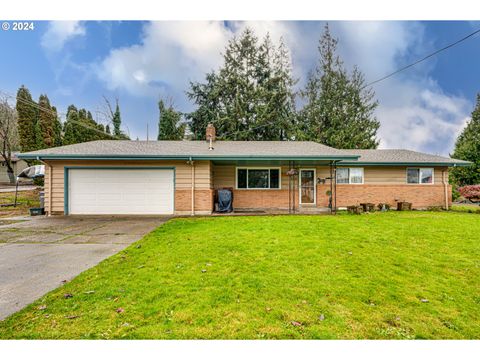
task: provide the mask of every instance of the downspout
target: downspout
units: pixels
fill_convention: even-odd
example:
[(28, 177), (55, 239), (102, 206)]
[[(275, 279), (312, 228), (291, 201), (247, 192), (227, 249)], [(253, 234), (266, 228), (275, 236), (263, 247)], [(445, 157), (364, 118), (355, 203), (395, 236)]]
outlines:
[(190, 156), (189, 164), (190, 162), (191, 168), (191, 216), (194, 216), (195, 214), (195, 166), (194, 162)]
[(50, 164), (46, 164), (48, 165), (49, 177), (49, 200), (48, 198), (49, 207), (48, 216), (51, 216), (52, 214), (52, 208), (53, 204), (52, 197), (53, 196), (52, 192), (53, 184), (52, 186), (53, 176), (53, 169), (51, 165)]
[(52, 216), (52, 210), (53, 202), (52, 198), (53, 196), (52, 192), (53, 186), (52, 182), (53, 180), (53, 169), (51, 165), (47, 163), (39, 157), (37, 155), (37, 161), (39, 161), (43, 163), (48, 169), (48, 180), (49, 184), (48, 189), (48, 195), (49, 193), (48, 202), (49, 210), (47, 216)]
[(445, 207), (446, 210), (449, 210), (449, 206), (448, 191), (448, 186), (446, 174), (446, 170), (442, 170), (442, 178), (444, 186)]
[(334, 162), (334, 171), (333, 175), (334, 179), (334, 213), (336, 216), (337, 212), (337, 174), (337, 164), (335, 160)]
[(333, 162), (330, 162), (330, 191), (329, 200), (330, 214), (333, 214)]

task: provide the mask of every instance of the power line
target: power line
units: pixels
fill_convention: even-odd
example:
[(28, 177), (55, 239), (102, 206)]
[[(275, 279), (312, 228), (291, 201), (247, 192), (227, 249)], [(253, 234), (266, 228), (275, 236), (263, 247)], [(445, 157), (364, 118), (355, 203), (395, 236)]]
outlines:
[[(0, 89), (0, 94), (10, 98), (15, 99), (18, 101), (36, 108), (36, 109), (41, 110), (55, 116), (58, 116), (59, 114), (66, 115), (68, 114), (63, 113), (55, 112), (50, 109), (44, 107), (35, 102), (21, 98), (16, 97), (11, 94), (8, 93), (1, 90)], [(83, 127), (97, 132), (103, 135), (109, 136), (110, 137), (114, 139), (120, 139), (120, 138), (102, 131), (98, 129), (88, 125), (76, 120), (69, 119), (65, 120)]]
[[(442, 48), (435, 51), (414, 62), (399, 69), (385, 76), (374, 81), (369, 83), (362, 87), (362, 90), (367, 87), (387, 79), (397, 74), (418, 64), (436, 55), (441, 52), (453, 47), (466, 40), (472, 37), (478, 33), (480, 33), (480, 29), (475, 31), (454, 42), (447, 45)], [(259, 126), (244, 130), (235, 131), (229, 132), (223, 135), (223, 137), (230, 135), (237, 135), (241, 133), (247, 132), (271, 125), (275, 122), (270, 122)]]
[(399, 73), (420, 63), (450, 48), (455, 46), (480, 32), (480, 29), (475, 31), (452, 43), (442, 48), (437, 50), (418, 60), (391, 73), (385, 76), (367, 84), (362, 89), (387, 79)]

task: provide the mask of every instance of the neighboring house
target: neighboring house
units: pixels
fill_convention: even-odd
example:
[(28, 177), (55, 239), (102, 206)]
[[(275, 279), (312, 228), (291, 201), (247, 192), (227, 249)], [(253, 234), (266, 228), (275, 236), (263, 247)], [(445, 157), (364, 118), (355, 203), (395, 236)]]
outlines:
[(343, 207), (364, 202), (396, 204), (397, 200), (412, 202), (415, 208), (425, 208), (431, 206), (448, 206), (451, 202), (451, 187), (448, 183), (448, 168), (454, 166), (468, 166), (469, 162), (405, 150), (339, 150), (313, 142), (277, 141), (215, 141), (215, 129), (209, 125), (207, 132), (208, 141), (128, 141), (118, 140), (96, 141), (53, 148), (22, 154), (20, 158), (41, 160), (46, 164), (45, 187), (45, 206), (48, 214), (210, 214), (214, 209), (214, 193), (217, 188), (233, 188), (234, 198), (233, 203), (234, 209), (260, 209), (300, 211), (316, 209), (328, 209), (331, 190), (333, 206)]
[[(18, 158), (18, 153), (13, 153), (11, 159), (15, 176), (17, 176), (21, 171), (27, 167), (28, 167), (27, 163), (23, 160)], [(10, 183), (10, 179), (7, 172), (7, 167), (5, 159), (1, 156), (0, 157), (0, 183)]]

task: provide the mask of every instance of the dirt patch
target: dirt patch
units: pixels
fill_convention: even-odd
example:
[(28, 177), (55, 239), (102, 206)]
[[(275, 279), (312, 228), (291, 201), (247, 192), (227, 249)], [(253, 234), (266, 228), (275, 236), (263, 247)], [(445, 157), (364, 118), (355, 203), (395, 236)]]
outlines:
[[(0, 218), (10, 217), (24, 215), (29, 215), (29, 209), (35, 207), (39, 207), (39, 189), (34, 190), (26, 191), (22, 191), (18, 193), (17, 203), (17, 207), (9, 206), (0, 207)], [(15, 192), (0, 192), (0, 204), (13, 204), (15, 199)]]

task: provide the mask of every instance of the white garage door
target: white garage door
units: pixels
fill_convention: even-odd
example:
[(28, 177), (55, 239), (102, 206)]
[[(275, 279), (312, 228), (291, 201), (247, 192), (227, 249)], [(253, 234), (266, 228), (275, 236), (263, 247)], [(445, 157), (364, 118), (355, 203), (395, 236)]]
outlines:
[(68, 173), (69, 193), (68, 203), (69, 209), (69, 214), (174, 214), (174, 171), (169, 169), (69, 169)]

